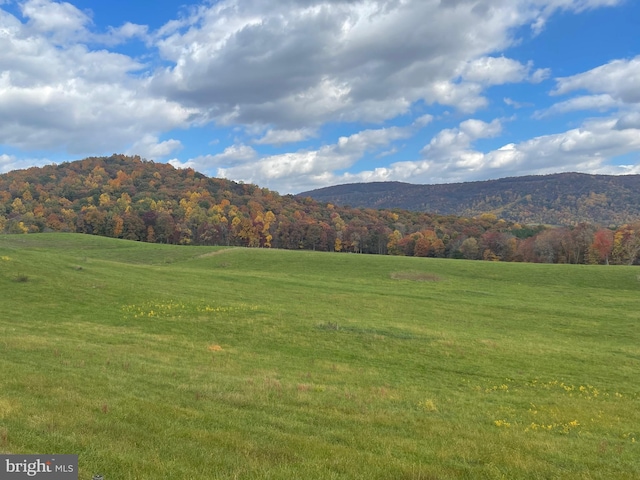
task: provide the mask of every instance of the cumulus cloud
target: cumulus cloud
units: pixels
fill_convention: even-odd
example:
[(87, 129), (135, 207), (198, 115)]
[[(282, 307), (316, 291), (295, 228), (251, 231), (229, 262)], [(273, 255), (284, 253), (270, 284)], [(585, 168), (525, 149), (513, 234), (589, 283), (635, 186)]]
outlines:
[(534, 113), (533, 118), (540, 119), (555, 115), (578, 111), (596, 111), (603, 112), (623, 105), (621, 101), (617, 100), (608, 94), (602, 94), (600, 95), (594, 95), (580, 96), (561, 102), (555, 104), (551, 107), (545, 110), (538, 111)]
[(541, 9), (531, 25), (532, 31), (538, 35), (543, 30), (549, 18), (558, 10), (565, 11), (570, 11), (578, 13), (602, 7), (610, 7), (618, 5), (627, 0), (550, 0), (540, 2), (536, 5)]
[(532, 61), (525, 65), (515, 60), (503, 57), (482, 57), (470, 61), (462, 66), (459, 73), (460, 77), (467, 81), (479, 83), (486, 86), (529, 81), (534, 83), (538, 83), (548, 78), (550, 71), (547, 69), (540, 69), (534, 70)]
[[(92, 50), (73, 37), (89, 23), (88, 16), (69, 4), (51, 2), (47, 0), (31, 0), (22, 4), (23, 14), (29, 20), (24, 23), (9, 13), (0, 10), (0, 137), (0, 143), (26, 150), (56, 149), (79, 155), (123, 150), (140, 139), (188, 124), (196, 112), (175, 102), (148, 94), (148, 79), (141, 75), (146, 66), (125, 55), (102, 50)], [(68, 42), (63, 48), (59, 44), (60, 38)]]
[[(379, 158), (395, 153), (394, 142), (412, 137), (432, 121), (434, 116), (427, 114), (417, 118), (409, 125), (401, 127), (396, 126), (376, 129), (367, 129), (351, 135), (339, 137), (336, 143), (323, 146), (317, 149), (306, 149), (276, 155), (262, 156), (249, 147), (241, 146), (230, 147), (221, 154), (199, 157), (191, 160), (199, 169), (211, 171), (212, 167), (218, 167), (213, 173), (217, 176), (253, 183), (290, 193), (326, 185), (336, 176), (334, 172), (350, 168), (367, 155), (372, 155)], [(240, 162), (236, 161), (238, 151), (251, 152)], [(473, 130), (472, 122), (464, 122), (469, 129)]]
[(53, 2), (49, 0), (28, 0), (20, 4), (22, 15), (28, 19), (27, 28), (33, 32), (49, 34), (58, 42), (69, 40), (85, 34), (86, 28), (91, 22), (91, 17), (71, 4), (66, 2)]
[(178, 150), (182, 149), (183, 145), (179, 140), (171, 139), (160, 142), (157, 136), (146, 134), (139, 140), (133, 143), (126, 152), (128, 154), (135, 155), (139, 155), (144, 158), (151, 159), (157, 159), (165, 157)]
[(14, 169), (14, 165), (16, 162), (15, 157), (10, 155), (4, 154), (0, 154), (0, 173), (4, 173)]
[(284, 130), (270, 129), (263, 137), (254, 141), (254, 143), (262, 145), (262, 144), (279, 145), (303, 141), (313, 137), (317, 136), (317, 132), (315, 129), (307, 128), (302, 128), (304, 129)]
[(404, 181), (428, 184), (479, 180), (517, 175), (555, 173), (565, 171), (581, 171), (604, 174), (628, 174), (640, 172), (640, 156), (637, 164), (614, 165), (609, 160), (640, 150), (640, 125), (620, 130), (617, 126), (617, 118), (587, 120), (581, 127), (556, 134), (540, 136), (517, 143), (511, 143), (485, 153), (474, 148), (474, 141), (498, 136), (503, 128), (500, 119), (489, 122), (473, 119), (462, 122), (458, 127), (439, 131), (422, 151), (422, 158), (411, 161), (395, 162), (388, 166), (352, 172), (342, 172), (369, 153), (390, 144), (392, 139), (400, 136), (377, 130), (366, 132), (343, 138), (337, 143), (320, 149), (266, 157), (238, 168), (219, 169), (220, 175), (252, 182), (293, 193), (324, 186), (344, 183), (382, 181)]
[(192, 163), (205, 170), (209, 170), (215, 167), (242, 165), (257, 159), (258, 154), (252, 147), (240, 144), (242, 145), (233, 145), (224, 149), (224, 151), (218, 154), (212, 154), (199, 156), (191, 160)]
[(170, 159), (167, 163), (173, 166), (174, 168), (179, 169), (185, 169), (189, 168), (194, 169), (198, 169), (198, 167), (197, 163), (193, 161), (189, 161), (183, 162), (178, 159), (174, 158), (175, 159)]
[(558, 79), (556, 88), (552, 93), (556, 95), (561, 95), (576, 91), (585, 90), (592, 93), (607, 94), (613, 98), (627, 104), (640, 104), (640, 90), (638, 86), (638, 78), (640, 78), (640, 55), (634, 58), (629, 60), (615, 60), (586, 72), (571, 76)]
[[(634, 58), (614, 60), (606, 64), (575, 75), (556, 79), (556, 88), (550, 93), (556, 96), (572, 94), (576, 92), (587, 92), (587, 95), (579, 95), (564, 101), (556, 103), (549, 108), (535, 113), (533, 118), (543, 118), (553, 115), (577, 111), (601, 112), (615, 111), (610, 120), (613, 124), (612, 131), (636, 131), (640, 126), (640, 92), (638, 88), (638, 78), (640, 78), (640, 55)], [(622, 138), (613, 132), (609, 136), (623, 141), (629, 132), (624, 133)]]
[(109, 27), (106, 34), (93, 34), (92, 37), (95, 41), (112, 46), (127, 42), (132, 39), (139, 39), (143, 41), (151, 41), (148, 30), (148, 26), (144, 25), (136, 24), (130, 22), (126, 22), (119, 27)]
[(531, 103), (527, 102), (522, 102), (514, 100), (508, 97), (504, 97), (506, 98), (503, 98), (503, 102), (507, 105), (517, 109), (535, 106)]
[(537, 137), (517, 144), (508, 145), (486, 155), (483, 164), (486, 168), (498, 168), (505, 174), (518, 171), (534, 173), (546, 173), (573, 170), (597, 172), (601, 168), (611, 168), (606, 165), (609, 159), (635, 151), (640, 148), (640, 129), (621, 131), (615, 129), (616, 119), (599, 119), (585, 122), (581, 127), (558, 134)]
[(415, 119), (413, 126), (418, 128), (422, 128), (433, 122), (434, 118), (433, 115), (427, 114), (425, 114)]
[(371, 0), (319, 2), (307, 1), (263, 2), (224, 0), (195, 10), (192, 16), (163, 30), (157, 43), (161, 55), (173, 64), (154, 75), (152, 85), (157, 92), (179, 102), (204, 108), (211, 119), (224, 124), (267, 124), (284, 131), (315, 127), (327, 121), (383, 121), (408, 112), (414, 102), (439, 103), (470, 113), (488, 104), (482, 93), (486, 87), (509, 82), (542, 81), (550, 72), (507, 58), (490, 56), (514, 43), (513, 30), (561, 9), (579, 10), (616, 2), (592, 1), (523, 0), (484, 2), (458, 2), (434, 0), (409, 0), (401, 2), (384, 2)]
[[(286, 192), (300, 191), (303, 186), (311, 188), (315, 185), (324, 184), (331, 176), (334, 171), (351, 167), (367, 153), (375, 152), (387, 147), (397, 140), (407, 138), (415, 133), (415, 124), (407, 127), (393, 127), (365, 130), (349, 136), (341, 136), (335, 144), (324, 146), (316, 150), (305, 150), (257, 158), (252, 161), (238, 165), (222, 166), (217, 170), (217, 176), (255, 183)], [(198, 164), (204, 167), (211, 164), (210, 159), (195, 159)], [(220, 156), (213, 156), (216, 160), (220, 161)]]
[(496, 136), (501, 132), (502, 128), (501, 122), (497, 119), (489, 123), (475, 119), (470, 119), (461, 123), (458, 128), (441, 130), (421, 152), (427, 157), (446, 158), (464, 157), (467, 150), (474, 141), (483, 138), (490, 138)]
[(284, 131), (312, 128), (329, 121), (348, 122), (364, 121), (381, 122), (409, 112), (412, 104), (419, 101), (455, 107), (465, 113), (473, 113), (489, 104), (483, 93), (488, 86), (521, 81), (540, 82), (549, 77), (550, 71), (544, 68), (534, 69), (532, 64), (492, 55), (516, 43), (513, 33), (519, 26), (536, 25), (539, 30), (546, 19), (559, 10), (578, 12), (594, 8), (619, 4), (619, 0), (497, 0), (487, 2), (424, 0), (407, 0), (400, 2), (334, 0), (330, 2), (302, 1), (266, 2), (223, 0), (193, 10), (191, 15), (178, 22), (172, 21), (159, 32), (157, 45), (162, 56), (173, 64), (154, 74), (153, 87), (163, 95), (186, 104), (206, 108), (208, 117), (222, 124), (267, 124)]
[(626, 113), (621, 116), (617, 121), (614, 127), (619, 130), (634, 129), (640, 129), (640, 112), (629, 112), (631, 113)]
[(44, 158), (21, 158), (14, 155), (4, 154), (0, 154), (0, 173), (4, 173), (15, 170), (28, 168), (34, 166), (40, 166), (53, 163), (49, 160)]
[(605, 174), (630, 174), (640, 170), (640, 156), (636, 165), (612, 165), (610, 159), (640, 150), (640, 125), (623, 130), (617, 129), (617, 118), (587, 120), (581, 127), (557, 134), (540, 136), (518, 143), (511, 143), (486, 153), (473, 149), (473, 140), (497, 134), (500, 124), (474, 121), (458, 128), (443, 130), (423, 149), (424, 159), (407, 162), (397, 162), (386, 168), (335, 176), (331, 180), (337, 183), (360, 181), (408, 181), (425, 184), (477, 180), (517, 175), (557, 173), (563, 171), (582, 171)]

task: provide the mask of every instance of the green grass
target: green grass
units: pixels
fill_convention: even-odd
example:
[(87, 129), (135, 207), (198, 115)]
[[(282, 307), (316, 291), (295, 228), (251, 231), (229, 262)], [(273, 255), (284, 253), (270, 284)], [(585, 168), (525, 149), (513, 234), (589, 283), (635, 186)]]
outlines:
[(515, 264), (308, 252), (153, 245), (72, 234), (0, 236), (0, 453), (78, 453), (81, 480), (101, 471), (107, 479), (395, 479), (640, 478), (640, 330), (638, 269), (631, 267)]

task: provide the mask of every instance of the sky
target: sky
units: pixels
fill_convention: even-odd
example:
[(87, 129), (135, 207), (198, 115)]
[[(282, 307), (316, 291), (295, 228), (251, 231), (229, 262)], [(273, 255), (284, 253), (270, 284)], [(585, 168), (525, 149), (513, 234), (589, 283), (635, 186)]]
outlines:
[(421, 184), (451, 183), (570, 171), (598, 174), (640, 174), (640, 0), (213, 0), (197, 2), (166, 0), (71, 0), (0, 0), (0, 173), (28, 167), (122, 153), (272, 189), (284, 194), (354, 182), (397, 181)]

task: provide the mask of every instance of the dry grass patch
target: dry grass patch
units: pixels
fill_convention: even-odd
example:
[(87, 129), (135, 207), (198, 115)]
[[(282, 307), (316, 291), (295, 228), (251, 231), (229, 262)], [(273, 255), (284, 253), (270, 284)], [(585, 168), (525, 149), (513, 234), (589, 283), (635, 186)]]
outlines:
[(443, 280), (443, 278), (435, 274), (424, 272), (395, 272), (391, 274), (391, 278), (395, 280), (404, 280), (420, 282), (438, 282)]

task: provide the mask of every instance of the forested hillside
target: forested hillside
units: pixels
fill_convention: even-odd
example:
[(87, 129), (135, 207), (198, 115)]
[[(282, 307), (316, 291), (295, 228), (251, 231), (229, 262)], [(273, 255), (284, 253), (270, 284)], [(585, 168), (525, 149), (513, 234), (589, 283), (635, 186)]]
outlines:
[(459, 258), (512, 261), (590, 263), (635, 263), (640, 252), (640, 224), (626, 224), (614, 230), (584, 223), (570, 228), (533, 227), (503, 220), (490, 213), (469, 218), (403, 210), (380, 210), (344, 207), (320, 203), (309, 198), (284, 195), (257, 186), (207, 177), (190, 169), (178, 170), (169, 165), (121, 155), (108, 157), (90, 158), (74, 162), (15, 171), (0, 176), (0, 233), (34, 233), (52, 231), (75, 232), (156, 243), (220, 245)]
[(485, 213), (491, 213), (506, 220), (527, 224), (574, 225), (584, 222), (613, 227), (640, 220), (640, 175), (615, 176), (562, 173), (542, 176), (528, 176), (476, 182), (434, 185), (418, 185), (395, 182), (386, 182), (351, 184), (329, 187), (302, 193), (301, 196), (309, 196), (317, 200), (355, 207), (378, 208), (394, 208), (473, 217)]

